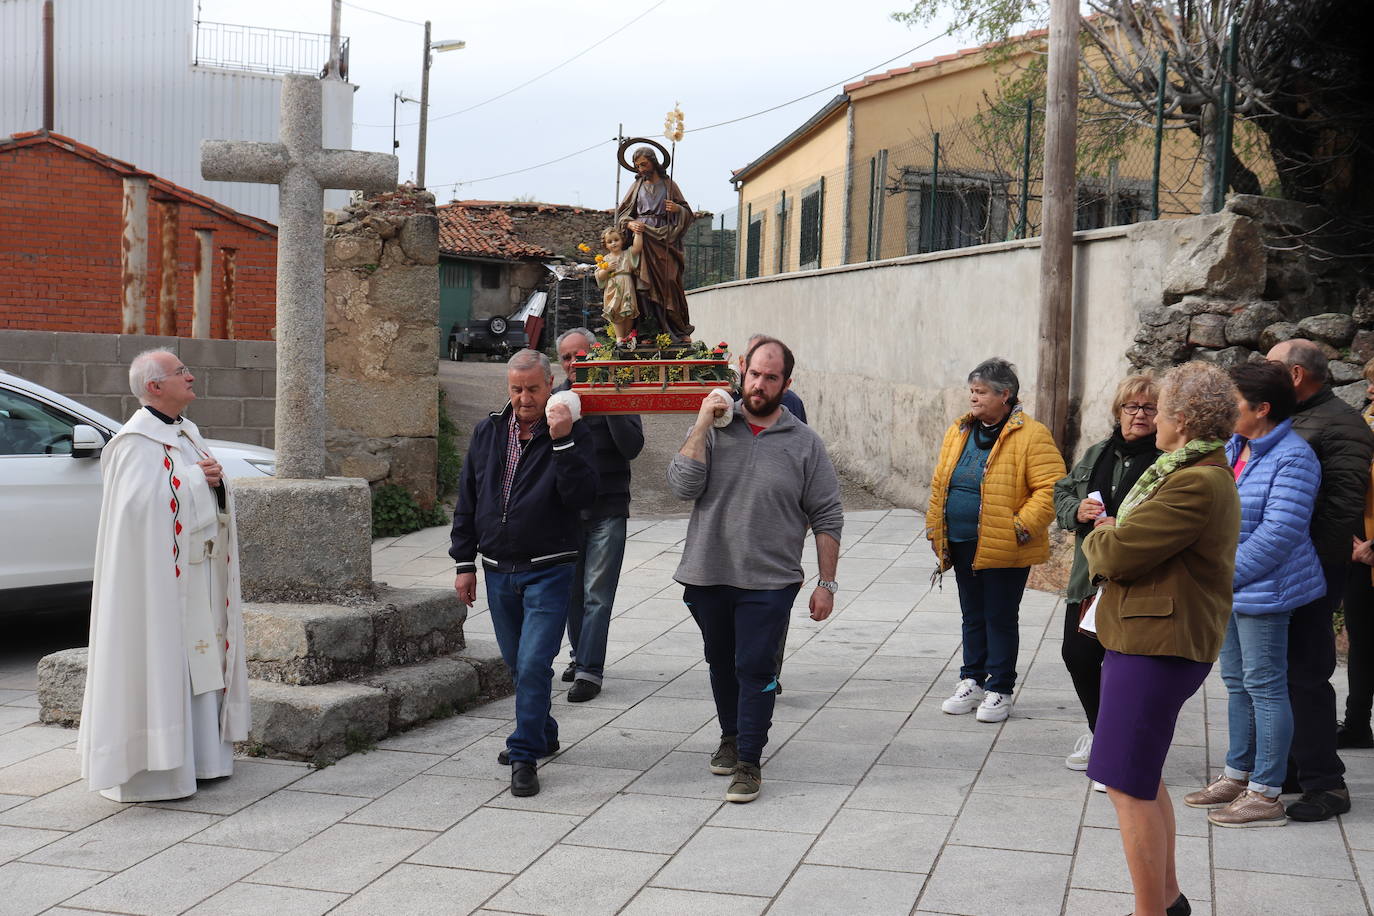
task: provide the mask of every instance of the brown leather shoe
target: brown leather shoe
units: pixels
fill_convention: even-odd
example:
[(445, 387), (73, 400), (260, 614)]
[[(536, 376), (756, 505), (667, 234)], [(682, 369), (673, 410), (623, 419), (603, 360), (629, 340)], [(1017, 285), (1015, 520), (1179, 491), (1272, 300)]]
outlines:
[(1203, 789), (1187, 794), (1184, 798), (1185, 805), (1195, 808), (1208, 809), (1224, 807), (1237, 799), (1246, 790), (1247, 782), (1231, 779), (1223, 774)]
[(1283, 805), (1277, 797), (1271, 798), (1247, 789), (1231, 803), (1223, 807), (1210, 811), (1207, 819), (1214, 825), (1226, 827), (1251, 827), (1282, 826), (1286, 824), (1288, 819)]

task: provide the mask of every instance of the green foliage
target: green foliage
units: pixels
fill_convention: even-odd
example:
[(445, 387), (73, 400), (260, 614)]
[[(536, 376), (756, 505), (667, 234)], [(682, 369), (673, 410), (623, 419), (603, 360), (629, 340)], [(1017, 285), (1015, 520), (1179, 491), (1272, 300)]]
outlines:
[(376, 748), (376, 740), (360, 729), (349, 727), (345, 733), (345, 747), (348, 753), (366, 753)]
[(446, 393), (441, 386), (438, 396), (438, 411), (439, 419), (437, 435), (437, 496), (441, 499), (456, 489), (459, 481), (462, 460), (458, 448), (457, 427), (446, 410)]
[(1050, 0), (914, 0), (910, 10), (894, 12), (892, 18), (911, 27), (918, 27), (938, 21), (949, 23), (945, 34), (969, 38), (981, 44), (1005, 40), (1013, 35), (1041, 25), (1047, 20)]
[(372, 497), (372, 534), (373, 538), (397, 536), (425, 528), (443, 524), (447, 521), (447, 516), (438, 504), (429, 510), (423, 510), (407, 490), (395, 484), (384, 484), (374, 490)]

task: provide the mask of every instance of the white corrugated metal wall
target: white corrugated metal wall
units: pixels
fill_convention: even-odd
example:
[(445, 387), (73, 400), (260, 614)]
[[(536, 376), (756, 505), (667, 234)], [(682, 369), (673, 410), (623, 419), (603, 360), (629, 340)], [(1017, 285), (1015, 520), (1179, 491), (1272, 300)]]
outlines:
[[(201, 139), (276, 140), (280, 79), (272, 75), (193, 67), (194, 0), (55, 0), (54, 130), (244, 212), (275, 222), (278, 208), (275, 187), (206, 181), (200, 177), (199, 148)], [(0, 135), (39, 129), (42, 125), (42, 0), (0, 0)], [(335, 145), (348, 146), (351, 135), (352, 92), (326, 93), (326, 135)], [(347, 192), (331, 192), (326, 205), (339, 207), (347, 200)]]

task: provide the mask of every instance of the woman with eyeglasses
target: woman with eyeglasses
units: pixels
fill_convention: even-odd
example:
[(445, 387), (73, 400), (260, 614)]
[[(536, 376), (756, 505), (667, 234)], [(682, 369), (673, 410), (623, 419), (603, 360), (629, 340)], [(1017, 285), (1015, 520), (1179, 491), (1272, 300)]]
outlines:
[(1149, 373), (1129, 376), (1118, 384), (1111, 408), (1112, 434), (1088, 448), (1071, 472), (1057, 482), (1054, 488), (1055, 511), (1059, 527), (1075, 534), (1074, 556), (1066, 598), (1065, 625), (1061, 653), (1088, 722), (1089, 733), (1081, 736), (1065, 760), (1067, 768), (1078, 771), (1087, 770), (1098, 713), (1102, 663), (1105, 651), (1098, 639), (1079, 631), (1081, 604), (1095, 593), (1081, 544), (1099, 517), (1114, 517), (1121, 500), (1161, 453), (1156, 444), (1157, 384)]

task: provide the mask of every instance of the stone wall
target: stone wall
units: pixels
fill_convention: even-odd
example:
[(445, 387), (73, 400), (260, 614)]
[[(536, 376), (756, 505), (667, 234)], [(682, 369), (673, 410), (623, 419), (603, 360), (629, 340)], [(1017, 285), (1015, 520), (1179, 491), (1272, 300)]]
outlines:
[(405, 488), (427, 509), (436, 499), (438, 402), (437, 357), (434, 344), (438, 319), (438, 225), (431, 193), (403, 190), (368, 197), (343, 210), (329, 212), (326, 219), (326, 387), (328, 474), (364, 478), (375, 486), (391, 482)]
[(133, 357), (144, 350), (161, 347), (174, 351), (193, 372), (198, 396), (185, 413), (210, 437), (271, 447), (274, 439), (275, 343), (270, 341), (244, 341), (128, 335), (17, 330), (0, 330), (0, 368), (52, 389), (122, 423), (137, 409), (138, 402), (129, 389), (128, 366)]
[(1178, 246), (1165, 266), (1163, 300), (1141, 312), (1141, 326), (1127, 355), (1133, 366), (1161, 368), (1196, 358), (1226, 367), (1261, 358), (1277, 342), (1302, 337), (1319, 343), (1328, 358), (1332, 380), (1339, 394), (1357, 407), (1363, 403), (1366, 388), (1361, 379), (1362, 366), (1374, 355), (1374, 300), (1342, 259), (1315, 259), (1298, 240), (1317, 232), (1326, 219), (1317, 208), (1259, 197), (1233, 196), (1221, 213), (1179, 221)]

